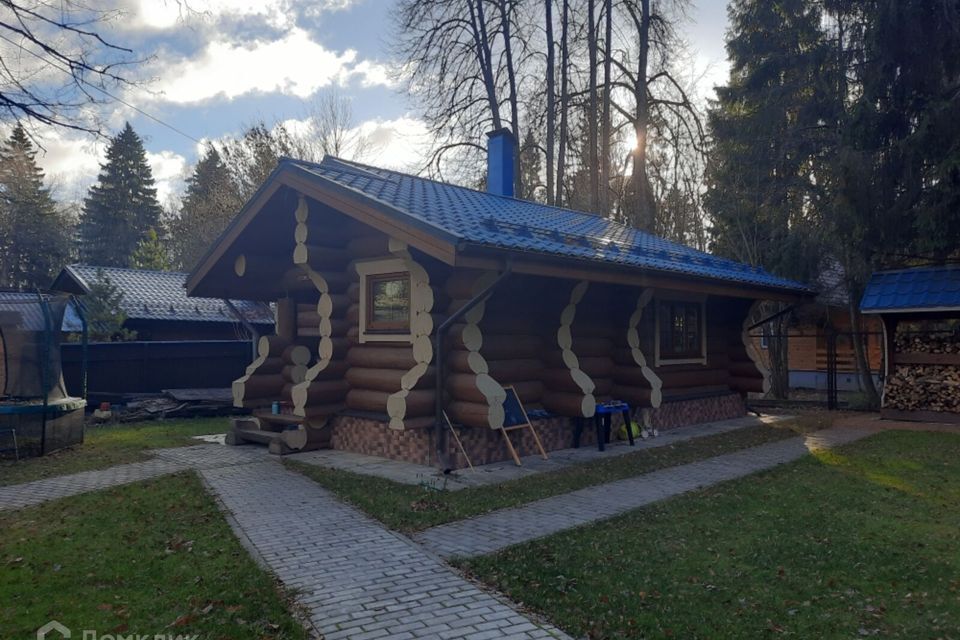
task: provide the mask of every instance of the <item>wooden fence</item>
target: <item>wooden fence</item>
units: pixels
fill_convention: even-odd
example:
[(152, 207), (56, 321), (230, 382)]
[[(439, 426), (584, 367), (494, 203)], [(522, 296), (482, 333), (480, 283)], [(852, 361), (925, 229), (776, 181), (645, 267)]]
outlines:
[[(147, 342), (92, 343), (88, 345), (87, 387), (90, 404), (106, 401), (115, 401), (128, 394), (157, 393), (164, 389), (205, 388), (229, 388), (232, 381), (241, 376), (251, 360), (251, 343), (247, 341), (159, 341)], [(64, 343), (61, 347), (63, 374), (67, 390), (72, 396), (82, 395), (82, 344)]]

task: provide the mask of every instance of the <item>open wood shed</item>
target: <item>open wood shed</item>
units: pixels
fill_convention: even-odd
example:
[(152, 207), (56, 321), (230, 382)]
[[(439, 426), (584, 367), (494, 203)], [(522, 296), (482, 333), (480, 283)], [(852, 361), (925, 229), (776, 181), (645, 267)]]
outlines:
[(861, 302), (861, 313), (881, 318), (885, 339), (885, 381), (881, 414), (886, 418), (960, 423), (960, 266), (952, 265), (877, 272), (872, 275)]
[[(235, 404), (253, 409), (261, 422), (290, 427), (273, 438), (279, 451), (324, 446), (425, 463), (459, 466), (464, 462), (448, 442), (441, 412), (448, 413), (474, 463), (506, 459), (508, 454), (498, 430), (504, 422), (504, 386), (514, 386), (526, 407), (539, 410), (538, 429), (547, 449), (570, 447), (573, 420), (594, 417), (598, 401), (617, 398), (640, 410), (644, 421), (661, 428), (744, 415), (744, 394), (764, 391), (769, 383), (745, 329), (759, 299), (796, 301), (811, 295), (805, 287), (755, 268), (688, 248), (593, 215), (515, 199), (503, 168), (513, 166), (510, 144), (495, 144), (502, 131), (491, 138), (489, 193), (328, 157), (319, 164), (284, 159), (187, 279), (188, 295), (276, 301), (277, 334), (261, 341), (260, 355), (234, 385)], [(531, 452), (532, 442), (518, 441), (522, 454)], [(269, 411), (274, 402), (280, 403), (280, 416)]]

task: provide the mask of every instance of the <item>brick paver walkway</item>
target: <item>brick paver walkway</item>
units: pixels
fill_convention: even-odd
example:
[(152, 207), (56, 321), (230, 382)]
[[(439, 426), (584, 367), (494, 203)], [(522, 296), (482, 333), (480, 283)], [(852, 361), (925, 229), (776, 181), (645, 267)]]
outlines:
[(492, 512), (481, 516), (434, 527), (416, 535), (415, 539), (426, 547), (446, 558), (489, 554), (498, 550), (567, 529), (606, 519), (666, 498), (747, 475), (801, 458), (812, 449), (838, 446), (867, 436), (878, 431), (872, 423), (830, 428), (805, 437), (791, 438), (688, 464), (672, 467), (635, 477), (586, 488), (513, 508)]
[(437, 557), (336, 499), (333, 495), (309, 479), (270, 461), (256, 464), (205, 469), (199, 473), (230, 514), (236, 531), (285, 585), (299, 590), (298, 600), (309, 609), (311, 621), (327, 640), (388, 638), (398, 640), (413, 638), (513, 639), (568, 638), (555, 628), (529, 620), (501, 599), (482, 590), (454, 572)]
[(225, 447), (220, 445), (199, 445), (195, 446), (153, 450), (157, 457), (150, 460), (44, 479), (20, 484), (0, 487), (0, 511), (21, 508), (52, 500), (126, 484), (192, 469), (248, 463), (261, 460), (266, 456), (265, 450), (246, 448)]

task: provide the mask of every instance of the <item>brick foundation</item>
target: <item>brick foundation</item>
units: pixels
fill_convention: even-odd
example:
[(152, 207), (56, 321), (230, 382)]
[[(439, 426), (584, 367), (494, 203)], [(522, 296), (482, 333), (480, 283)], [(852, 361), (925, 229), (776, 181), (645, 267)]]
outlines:
[[(423, 465), (433, 465), (434, 459), (433, 427), (407, 429), (402, 431), (390, 429), (387, 423), (368, 418), (340, 415), (333, 419), (332, 448)], [(722, 396), (666, 403), (650, 412), (651, 425), (663, 430), (693, 424), (742, 417), (746, 412), (743, 400), (738, 393)], [(500, 432), (484, 428), (461, 427), (457, 429), (457, 433), (472, 463), (478, 465), (511, 460), (509, 451)], [(549, 451), (570, 448), (573, 442), (574, 420), (566, 417), (553, 417), (533, 422), (545, 450)], [(528, 429), (518, 429), (508, 434), (519, 456), (535, 455), (538, 449)], [(448, 437), (449, 443), (449, 459), (453, 468), (465, 468), (467, 463), (452, 437)], [(596, 446), (596, 432), (592, 420), (587, 420), (581, 438), (581, 446)], [(614, 436), (621, 422), (619, 416), (614, 416)]]
[(649, 411), (650, 419), (650, 426), (655, 427), (660, 430), (665, 430), (682, 426), (742, 417), (746, 414), (746, 407), (742, 396), (736, 392), (726, 395), (671, 402), (664, 402), (660, 407)]

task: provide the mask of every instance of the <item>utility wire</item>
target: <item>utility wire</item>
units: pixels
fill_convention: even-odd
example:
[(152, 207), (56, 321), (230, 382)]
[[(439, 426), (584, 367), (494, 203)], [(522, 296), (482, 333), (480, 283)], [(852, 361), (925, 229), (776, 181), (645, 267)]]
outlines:
[(4, 35), (0, 34), (1, 39), (17, 47), (22, 51), (31, 55), (52, 67), (68, 75), (76, 81), (81, 83), (103, 94), (109, 98), (137, 112), (151, 120), (181, 136), (198, 144), (202, 144), (202, 141), (185, 132), (173, 125), (168, 123), (140, 108), (133, 105), (121, 98), (73, 73), (48, 59), (16, 42)]

